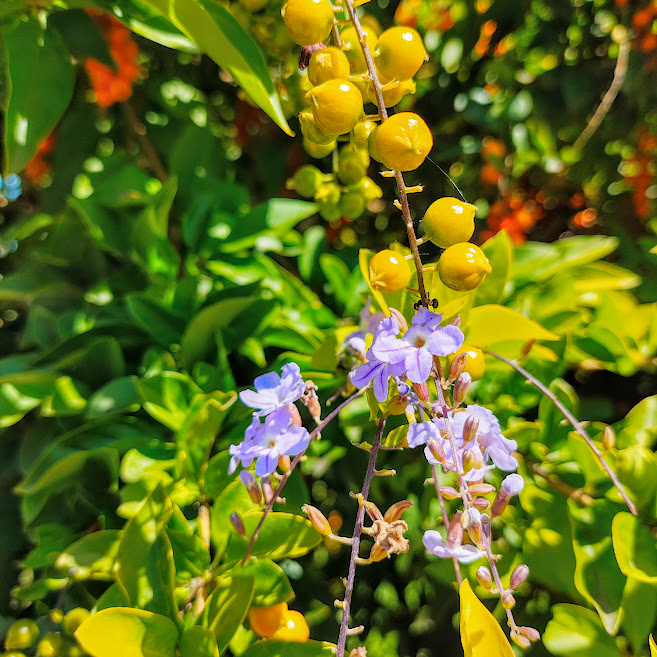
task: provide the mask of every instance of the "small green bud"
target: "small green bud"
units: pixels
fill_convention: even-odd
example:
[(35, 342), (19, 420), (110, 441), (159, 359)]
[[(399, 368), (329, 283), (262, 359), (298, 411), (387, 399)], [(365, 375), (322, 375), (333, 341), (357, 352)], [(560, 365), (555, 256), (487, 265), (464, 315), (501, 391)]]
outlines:
[(324, 181), (324, 174), (317, 168), (311, 165), (305, 165), (298, 169), (295, 173), (293, 177), (287, 180), (286, 185), (287, 189), (295, 190), (299, 195), (306, 198), (310, 198), (314, 197), (319, 187)]

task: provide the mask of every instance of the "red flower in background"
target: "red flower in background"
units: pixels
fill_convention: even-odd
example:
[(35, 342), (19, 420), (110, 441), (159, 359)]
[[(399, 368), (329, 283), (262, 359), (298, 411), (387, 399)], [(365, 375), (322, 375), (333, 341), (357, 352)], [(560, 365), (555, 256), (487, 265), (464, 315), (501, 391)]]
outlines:
[(652, 209), (647, 196), (648, 188), (655, 184), (654, 168), (654, 162), (657, 155), (657, 136), (651, 134), (644, 129), (640, 131), (638, 135), (636, 151), (634, 156), (623, 163), (622, 169), (625, 181), (631, 188), (634, 207), (639, 218), (646, 219), (650, 216)]
[(138, 51), (136, 43), (132, 40), (130, 31), (117, 20), (108, 14), (93, 10), (89, 10), (90, 14), (98, 24), (103, 35), (108, 43), (112, 57), (116, 63), (117, 70), (113, 70), (97, 60), (91, 58), (86, 61), (85, 66), (96, 95), (96, 102), (103, 107), (107, 107), (116, 102), (123, 102), (132, 96), (132, 84), (139, 76), (139, 67), (137, 63)]
[(50, 171), (51, 167), (47, 157), (52, 151), (56, 142), (56, 134), (53, 132), (42, 142), (36, 154), (27, 164), (24, 171), (27, 178), (34, 184), (39, 184)]

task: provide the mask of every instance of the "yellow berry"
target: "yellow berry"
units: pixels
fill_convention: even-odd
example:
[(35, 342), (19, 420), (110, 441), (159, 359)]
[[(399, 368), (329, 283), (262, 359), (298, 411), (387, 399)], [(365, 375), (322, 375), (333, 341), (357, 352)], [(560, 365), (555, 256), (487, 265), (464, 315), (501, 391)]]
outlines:
[(90, 612), (86, 608), (76, 607), (65, 614), (63, 621), (63, 627), (64, 633), (70, 636), (74, 635), (80, 625), (90, 616)]
[(368, 153), (365, 149), (351, 146), (345, 146), (340, 150), (337, 175), (343, 185), (352, 185), (365, 176), (370, 162), (370, 157)]
[(370, 177), (363, 177), (350, 189), (355, 189), (362, 196), (365, 203), (367, 204), (374, 200), (383, 197), (383, 191)]
[(278, 629), (282, 626), (288, 611), (288, 606), (286, 601), (272, 606), (264, 607), (251, 606), (249, 613), (249, 622), (254, 632), (259, 636), (269, 638), (273, 636)]
[(332, 30), (334, 19), (334, 13), (329, 0), (287, 0), (281, 12), (288, 33), (291, 39), (299, 45), (304, 46), (314, 45), (325, 40)]
[(473, 244), (463, 242), (451, 246), (444, 251), (440, 258), (438, 268), (440, 279), (448, 288), (457, 291), (465, 291), (474, 289), (482, 283), (486, 275), (492, 271), (489, 261), (479, 247)]
[(379, 22), (375, 17), (370, 14), (365, 14), (361, 19), (361, 26), (374, 36), (377, 40), (383, 31)]
[(353, 141), (357, 143), (367, 145), (370, 133), (377, 127), (378, 123), (370, 119), (365, 118), (358, 121), (352, 131)]
[[(359, 75), (367, 72), (367, 67), (357, 33), (353, 26), (348, 26), (340, 32), (340, 36), (343, 50), (349, 62), (352, 75)], [(377, 40), (378, 35), (372, 27), (363, 25), (363, 30), (369, 47), (373, 48)]]
[(37, 648), (37, 655), (40, 657), (59, 657), (64, 646), (64, 643), (61, 635), (54, 633), (46, 633), (39, 642)]
[(424, 161), (433, 147), (433, 138), (430, 130), (422, 118), (415, 113), (407, 112), (402, 112), (393, 115), (376, 128), (369, 136), (369, 148), (371, 156), (392, 170), (409, 171), (418, 168)]
[(359, 193), (357, 189), (353, 188), (343, 193), (340, 200), (339, 209), (342, 217), (349, 220), (353, 220), (361, 216), (365, 210), (366, 206), (366, 202), (363, 196)]
[(448, 358), (448, 367), (450, 366), (455, 357), (462, 353), (467, 353), (468, 357), (463, 371), (469, 373), (473, 381), (479, 380), (484, 376), (486, 367), (483, 352), (479, 349), (471, 345), (463, 344), (460, 349)]
[(335, 144), (336, 134), (332, 134), (328, 133), (319, 126), (312, 111), (309, 109), (305, 109), (299, 115), (299, 119), (301, 131), (304, 137), (308, 140), (316, 144), (322, 145)]
[[(416, 83), (412, 80), (404, 80), (397, 83), (392, 83), (393, 86), (383, 91), (382, 94), (385, 107), (391, 107), (398, 104), (405, 95), (410, 94), (414, 94), (416, 90)], [(371, 84), (368, 88), (368, 98), (372, 103), (377, 104), (378, 99)]]
[(278, 640), (294, 642), (304, 642), (308, 641), (310, 634), (309, 628), (303, 615), (299, 611), (289, 610), (285, 616), (283, 623), (279, 629), (275, 632), (272, 638)]
[(360, 92), (354, 85), (345, 80), (330, 80), (310, 90), (307, 96), (311, 104), (312, 112), (316, 125), (327, 134), (334, 135), (340, 135), (350, 132), (361, 117), (363, 110), (363, 104)]
[(372, 257), (369, 264), (370, 281), (373, 288), (388, 293), (399, 291), (405, 288), (409, 283), (412, 275), (411, 270), (407, 262), (403, 256), (391, 250), (386, 249), (379, 252)]
[(303, 147), (307, 154), (316, 159), (322, 159), (331, 153), (337, 145), (335, 140), (332, 141), (326, 144), (319, 144), (307, 139), (304, 135), (303, 142)]
[(9, 628), (5, 640), (5, 648), (8, 650), (22, 650), (31, 647), (39, 636), (40, 631), (36, 622), (30, 619), (16, 620)]
[(401, 80), (408, 80), (416, 74), (428, 56), (421, 37), (413, 28), (398, 26), (384, 31), (377, 41), (374, 53), (376, 67), (382, 81), (386, 82), (394, 79)]
[(433, 202), (428, 208), (423, 220), (424, 231), (429, 240), (441, 248), (446, 248), (461, 242), (467, 242), (472, 237), (475, 228), (474, 217), (476, 209), (474, 205), (465, 202), (453, 197), (443, 197)]
[(313, 85), (319, 85), (331, 79), (341, 79), (348, 80), (350, 73), (349, 61), (343, 51), (335, 47), (328, 47), (314, 52), (311, 57), (308, 70), (308, 78)]

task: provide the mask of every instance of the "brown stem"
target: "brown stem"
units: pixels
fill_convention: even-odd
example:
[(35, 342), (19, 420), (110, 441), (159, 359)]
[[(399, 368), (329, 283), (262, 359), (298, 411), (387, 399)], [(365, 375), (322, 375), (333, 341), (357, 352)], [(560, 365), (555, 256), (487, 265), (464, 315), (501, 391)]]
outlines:
[(566, 497), (571, 498), (577, 503), (587, 507), (594, 505), (594, 499), (590, 496), (580, 489), (575, 488), (563, 482), (555, 477), (545, 468), (535, 463), (526, 461), (525, 463), (529, 471), (545, 480), (548, 485), (555, 490)]
[[(483, 540), (484, 547), (492, 574), (499, 594), (501, 599), (505, 591), (500, 578), (496, 565), (494, 556), (488, 539)], [(512, 611), (509, 609), (505, 609), (509, 624), (512, 630), (516, 630), (517, 626), (514, 619)]]
[(638, 515), (636, 507), (627, 494), (623, 486), (613, 471), (604, 459), (602, 454), (581, 424), (568, 410), (556, 396), (543, 384), (515, 361), (504, 357), (487, 349), (483, 349), (484, 352), (504, 362), (521, 374), (529, 382), (536, 387), (552, 402), (584, 440), (596, 458), (602, 468), (609, 477), (630, 510), (634, 515)]
[(370, 486), (375, 470), (376, 459), (387, 417), (383, 416), (379, 421), (376, 434), (370, 450), (368, 464), (359, 502), (359, 506), (352, 538), (352, 547), (346, 588), (344, 597), (342, 618), (335, 657), (344, 657), (351, 603), (354, 585), (357, 559), (359, 555), (360, 539), (364, 523), (365, 507), (364, 502), (367, 501)]
[[(432, 477), (438, 500), (439, 500), (443, 522), (446, 531), (449, 531), (449, 519), (445, 502), (440, 490), (440, 486), (438, 480), (437, 473), (435, 465), (431, 464)], [(457, 557), (453, 556), (452, 559), (459, 589), (460, 588), (462, 581), (459, 562)]]
[(614, 72), (613, 80), (609, 88), (605, 94), (600, 104), (582, 132), (574, 143), (573, 148), (579, 150), (583, 149), (597, 129), (610, 109), (620, 90), (624, 81), (626, 75), (628, 63), (630, 47), (629, 39), (626, 38), (619, 42), (619, 50)]
[[(272, 509), (275, 502), (279, 498), (285, 484), (305, 453), (305, 449), (293, 459), (288, 470), (283, 475), (276, 489), (263, 510), (263, 513), (255, 530), (250, 539), (243, 557), (239, 566), (244, 566), (252, 550), (267, 516)], [(332, 411), (310, 434), (310, 442), (336, 417), (341, 410), (354, 400), (365, 392), (368, 388), (364, 388), (355, 393)]]
[(169, 176), (161, 161), (159, 156), (148, 136), (145, 125), (140, 121), (134, 108), (129, 101), (124, 101), (121, 105), (128, 125), (139, 143), (139, 145), (148, 167), (162, 183), (166, 182)]
[[(421, 258), (419, 252), (406, 192), (406, 187), (402, 172), (394, 171), (401, 207), (409, 241), (409, 246), (413, 257), (418, 279), (418, 288), (422, 303), (425, 307), (429, 306), (428, 299), (424, 283)], [(375, 94), (381, 122), (387, 121), (388, 115), (382, 93), (381, 85), (367, 41), (361, 24), (356, 13), (353, 0), (344, 0), (351, 21), (356, 31), (366, 63), (369, 75)]]

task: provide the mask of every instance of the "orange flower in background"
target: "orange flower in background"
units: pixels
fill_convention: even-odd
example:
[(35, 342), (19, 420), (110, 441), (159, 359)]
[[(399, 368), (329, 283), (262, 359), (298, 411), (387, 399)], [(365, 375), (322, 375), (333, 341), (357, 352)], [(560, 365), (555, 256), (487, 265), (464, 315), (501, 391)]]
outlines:
[(431, 0), (427, 3), (426, 0), (401, 0), (395, 14), (395, 20), (398, 24), (413, 27), (420, 27), (425, 30), (435, 30), (440, 33), (447, 31), (454, 25), (454, 21), (451, 16), (449, 6), (452, 3), (445, 2), (445, 0)]
[(50, 172), (51, 166), (46, 157), (52, 152), (56, 142), (56, 134), (53, 132), (42, 142), (36, 154), (27, 164), (24, 171), (27, 178), (34, 184), (40, 183), (46, 175)]
[(639, 218), (646, 219), (650, 216), (652, 209), (647, 196), (648, 190), (655, 182), (654, 170), (652, 169), (657, 152), (657, 136), (651, 134), (643, 129), (638, 135), (636, 152), (632, 158), (624, 162), (621, 169), (626, 183), (631, 187), (634, 207)]
[(506, 147), (503, 142), (487, 136), (482, 142), (481, 155), (485, 163), (480, 172), (480, 180), (482, 184), (496, 185), (502, 176), (503, 164), (503, 159), (506, 154)]
[(137, 63), (138, 49), (136, 44), (131, 37), (130, 31), (117, 20), (108, 14), (93, 10), (89, 10), (90, 14), (98, 24), (105, 39), (107, 40), (112, 57), (116, 63), (117, 70), (113, 70), (97, 60), (91, 58), (86, 61), (85, 66), (96, 95), (96, 102), (103, 107), (107, 107), (116, 102), (123, 102), (132, 96), (132, 84), (139, 76), (139, 67)]
[(505, 228), (516, 245), (526, 242), (526, 234), (544, 215), (543, 207), (534, 199), (521, 192), (513, 192), (509, 194), (505, 194), (490, 207), (487, 223), (488, 227), (482, 234), (482, 239), (487, 239)]

